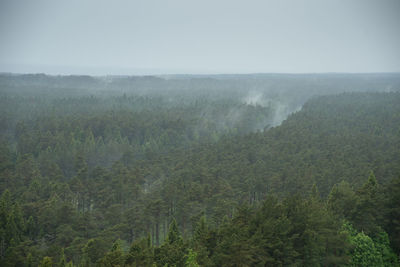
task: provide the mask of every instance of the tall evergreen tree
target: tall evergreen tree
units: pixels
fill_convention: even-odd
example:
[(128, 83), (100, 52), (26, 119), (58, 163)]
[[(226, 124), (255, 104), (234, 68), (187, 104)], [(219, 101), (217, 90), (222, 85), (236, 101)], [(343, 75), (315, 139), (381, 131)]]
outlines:
[(173, 219), (170, 225), (169, 231), (166, 239), (160, 248), (155, 248), (155, 258), (157, 265), (162, 266), (172, 266), (183, 267), (185, 263), (186, 247), (181, 236), (175, 219)]

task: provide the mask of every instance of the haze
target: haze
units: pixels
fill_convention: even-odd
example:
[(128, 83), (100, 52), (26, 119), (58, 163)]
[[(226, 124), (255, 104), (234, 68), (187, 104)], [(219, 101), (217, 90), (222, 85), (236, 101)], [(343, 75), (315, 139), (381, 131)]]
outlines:
[(0, 72), (103, 75), (112, 74), (227, 73), (249, 73), (272, 72), (295, 73), (324, 72), (400, 72), (400, 1), (376, 1), (364, 0), (330, 1), (313, 0), (295, 1), (212, 1), (208, 0), (198, 1), (179, 0), (167, 1), (107, 1), (103, 0), (69, 1), (40, 0), (35, 1), (0, 1)]

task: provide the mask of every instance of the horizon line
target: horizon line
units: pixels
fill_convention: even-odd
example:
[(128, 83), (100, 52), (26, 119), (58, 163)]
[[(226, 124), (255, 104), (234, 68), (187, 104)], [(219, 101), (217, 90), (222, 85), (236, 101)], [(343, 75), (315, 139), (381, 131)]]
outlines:
[(64, 73), (54, 74), (43, 72), (20, 72), (4, 71), (0, 71), (0, 75), (43, 75), (56, 77), (59, 76), (78, 76), (101, 77), (108, 77), (112, 76), (119, 77), (146, 77), (151, 76), (155, 77), (160, 76), (181, 76), (185, 75), (192, 76), (210, 76), (249, 75), (318, 75), (341, 74), (350, 74), (354, 75), (371, 74), (400, 74), (400, 71), (386, 71), (378, 72), (380, 71), (368, 72), (341, 72), (337, 71), (325, 72), (238, 72), (202, 73), (197, 73), (189, 72), (185, 73), (181, 72), (173, 73), (160, 73), (138, 74), (97, 74), (79, 73), (68, 74)]

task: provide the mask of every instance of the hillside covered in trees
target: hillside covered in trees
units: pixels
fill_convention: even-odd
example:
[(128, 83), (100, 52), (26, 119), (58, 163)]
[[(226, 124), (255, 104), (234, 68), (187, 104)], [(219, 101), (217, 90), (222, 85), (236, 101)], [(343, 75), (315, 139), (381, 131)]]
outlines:
[(335, 74), (283, 75), (274, 74), (191, 76), (183, 75), (132, 77), (57, 76), (0, 74), (0, 265), (7, 266), (399, 266), (400, 247), (400, 74)]

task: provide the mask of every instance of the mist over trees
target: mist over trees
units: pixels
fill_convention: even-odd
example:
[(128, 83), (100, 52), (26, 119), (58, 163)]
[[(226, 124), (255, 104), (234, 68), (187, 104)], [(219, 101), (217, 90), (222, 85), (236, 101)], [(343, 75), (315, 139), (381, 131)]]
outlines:
[(0, 79), (0, 263), (4, 266), (296, 266), (398, 266), (400, 251), (400, 74), (297, 74), (118, 76), (50, 76), (42, 74), (15, 75), (2, 73)]

